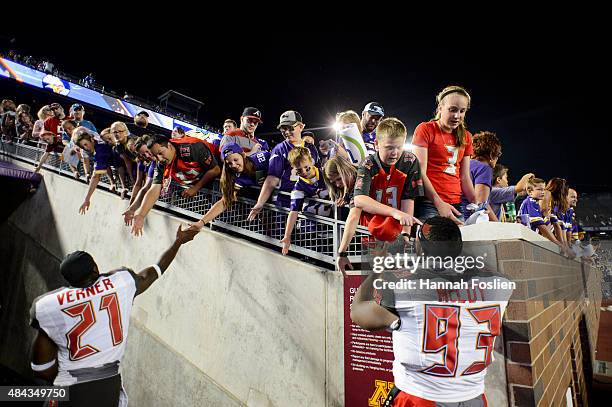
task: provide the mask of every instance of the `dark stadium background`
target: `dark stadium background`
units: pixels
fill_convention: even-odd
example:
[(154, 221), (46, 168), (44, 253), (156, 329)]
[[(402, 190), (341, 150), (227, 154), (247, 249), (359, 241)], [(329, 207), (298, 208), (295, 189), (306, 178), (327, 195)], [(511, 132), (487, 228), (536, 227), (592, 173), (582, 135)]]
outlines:
[[(356, 32), (320, 32), (310, 29), (288, 34), (234, 33), (231, 39), (221, 31), (213, 35), (208, 32), (195, 36), (169, 30), (161, 42), (148, 41), (144, 32), (141, 39), (111, 41), (94, 37), (86, 29), (54, 46), (31, 35), (3, 34), (0, 38), (2, 48), (49, 58), (61, 70), (74, 75), (84, 75), (94, 71), (98, 83), (121, 94), (125, 91), (152, 101), (170, 88), (205, 102), (199, 120), (219, 129), (225, 117), (238, 120), (243, 107), (256, 106), (263, 111), (264, 123), (256, 133), (274, 142), (281, 139), (275, 129), (279, 115), (285, 110), (295, 109), (301, 112), (309, 128), (329, 126), (335, 113), (349, 108), (360, 112), (365, 104), (373, 99), (382, 103), (388, 116), (397, 116), (405, 122), (410, 134), (417, 124), (432, 117), (435, 106), (434, 95), (447, 84), (461, 84), (472, 93), (473, 105), (467, 117), (468, 127), (473, 133), (480, 130), (494, 130), (503, 140), (503, 155), (500, 162), (510, 167), (511, 180), (528, 171), (542, 178), (563, 177), (580, 192), (612, 192), (612, 184), (607, 170), (612, 122), (611, 96), (604, 55), (604, 42), (597, 32), (579, 31), (549, 32), (545, 30), (533, 36), (511, 34), (491, 42), (486, 30), (480, 35), (448, 34), (424, 41), (412, 39), (410, 35)], [(317, 137), (327, 136), (329, 130), (316, 130)]]

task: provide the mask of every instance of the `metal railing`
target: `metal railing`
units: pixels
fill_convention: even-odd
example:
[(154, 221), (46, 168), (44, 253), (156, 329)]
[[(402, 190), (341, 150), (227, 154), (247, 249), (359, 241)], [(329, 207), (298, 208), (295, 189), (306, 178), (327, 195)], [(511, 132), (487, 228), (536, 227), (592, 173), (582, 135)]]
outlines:
[[(345, 226), (345, 222), (340, 217), (338, 208), (329, 201), (320, 199), (307, 198), (304, 205), (305, 210), (299, 214), (292, 236), (290, 251), (310, 259), (315, 259), (327, 264), (330, 268), (334, 267), (337, 251)], [(238, 196), (238, 201), (225, 211), (212, 222), (212, 229), (229, 231), (243, 235), (254, 240), (281, 247), (280, 241), (283, 237), (289, 209), (270, 204), (266, 204), (255, 221), (249, 222), (247, 217), (256, 200), (259, 188), (250, 188), (246, 190), (248, 196)], [(181, 196), (184, 188), (176, 183), (172, 183), (166, 192), (162, 194), (156, 204), (157, 208), (163, 208), (192, 220), (200, 219), (221, 197), (218, 180), (210, 187), (202, 188), (194, 198), (185, 198)], [(25, 144), (1, 141), (0, 146), (0, 153), (35, 165), (44, 153), (44, 149)], [(363, 251), (367, 249), (369, 233), (365, 227), (359, 225), (348, 249), (349, 259), (354, 263), (360, 263)], [(72, 171), (67, 163), (62, 160), (61, 154), (51, 153), (43, 168), (74, 178)], [(324, 206), (331, 211), (330, 216), (324, 216), (309, 212), (314, 208)], [(99, 187), (109, 190), (111, 185), (108, 178), (105, 174), (100, 180)], [(79, 164), (79, 171), (84, 180), (82, 164)], [(119, 222), (121, 214), (116, 214)]]

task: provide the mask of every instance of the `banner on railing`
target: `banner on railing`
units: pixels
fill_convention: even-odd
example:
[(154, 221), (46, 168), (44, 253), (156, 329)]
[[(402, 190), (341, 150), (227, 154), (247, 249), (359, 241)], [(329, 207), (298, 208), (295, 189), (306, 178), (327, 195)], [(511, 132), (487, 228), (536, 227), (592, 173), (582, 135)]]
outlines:
[(175, 127), (181, 127), (186, 130), (197, 130), (208, 136), (217, 134), (191, 124), (128, 102), (124, 100), (110, 96), (89, 88), (34, 69), (7, 59), (0, 57), (0, 77), (12, 79), (18, 82), (57, 94), (68, 97), (93, 106), (132, 118), (141, 111), (147, 111), (150, 123), (166, 129), (171, 130)]

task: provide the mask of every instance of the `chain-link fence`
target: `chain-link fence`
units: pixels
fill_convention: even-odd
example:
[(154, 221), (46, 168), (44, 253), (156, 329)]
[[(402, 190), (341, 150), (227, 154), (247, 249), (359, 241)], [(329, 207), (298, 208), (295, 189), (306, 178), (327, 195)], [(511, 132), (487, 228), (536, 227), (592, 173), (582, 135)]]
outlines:
[[(300, 214), (292, 235), (290, 251), (297, 253), (307, 258), (321, 261), (333, 267), (345, 224), (340, 218), (338, 209), (326, 200), (307, 198), (304, 205), (306, 209)], [(286, 220), (290, 210), (267, 203), (255, 221), (248, 221), (247, 217), (257, 198), (259, 188), (251, 188), (246, 191), (242, 191), (236, 202), (213, 221), (211, 226), (216, 230), (225, 230), (243, 235), (255, 240), (281, 247), (280, 240), (284, 235)], [(194, 198), (182, 198), (183, 187), (174, 182), (160, 197), (156, 205), (193, 220), (201, 218), (221, 196), (218, 180), (210, 186), (201, 189)], [(24, 144), (9, 143), (1, 141), (0, 152), (31, 164), (36, 164), (45, 152), (42, 148)], [(359, 225), (348, 250), (349, 258), (352, 262), (360, 262), (362, 253), (368, 243), (369, 234), (366, 228)], [(69, 165), (62, 160), (61, 154), (51, 153), (43, 168), (72, 177), (73, 173)], [(99, 182), (99, 187), (110, 190), (111, 183), (105, 174)], [(81, 162), (78, 168), (82, 180), (86, 180)], [(322, 216), (315, 213), (329, 213), (329, 216)], [(114, 178), (118, 181), (118, 175), (114, 169)]]

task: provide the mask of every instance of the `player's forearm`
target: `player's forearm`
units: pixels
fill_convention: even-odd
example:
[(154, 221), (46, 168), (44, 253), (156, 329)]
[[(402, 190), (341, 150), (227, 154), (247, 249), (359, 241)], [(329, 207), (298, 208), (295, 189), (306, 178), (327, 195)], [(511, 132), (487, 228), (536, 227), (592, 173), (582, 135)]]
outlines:
[(141, 216), (146, 217), (149, 212), (153, 207), (155, 203), (159, 197), (161, 190), (161, 184), (153, 184), (146, 193), (143, 199), (142, 203), (135, 213), (135, 216)]
[(364, 329), (371, 331), (379, 331), (388, 328), (398, 317), (388, 310), (378, 304), (372, 300), (371, 300), (357, 304), (353, 303), (350, 314), (351, 320)]
[(358, 208), (351, 208), (345, 224), (345, 226), (338, 252), (343, 252), (347, 251), (350, 243), (353, 237), (361, 215), (362, 210)]
[(257, 202), (257, 204), (265, 204), (268, 200), (274, 189), (278, 184), (280, 180), (278, 177), (272, 176), (267, 176), (265, 180), (259, 195)]
[(181, 245), (181, 243), (176, 239), (173, 244), (164, 252), (157, 263), (162, 273), (167, 270), (167, 269), (172, 262), (176, 256)]
[(291, 211), (289, 214), (287, 219), (285, 231), (284, 238), (290, 238), (291, 234), (293, 230), (298, 217), (298, 212), (296, 211)]

